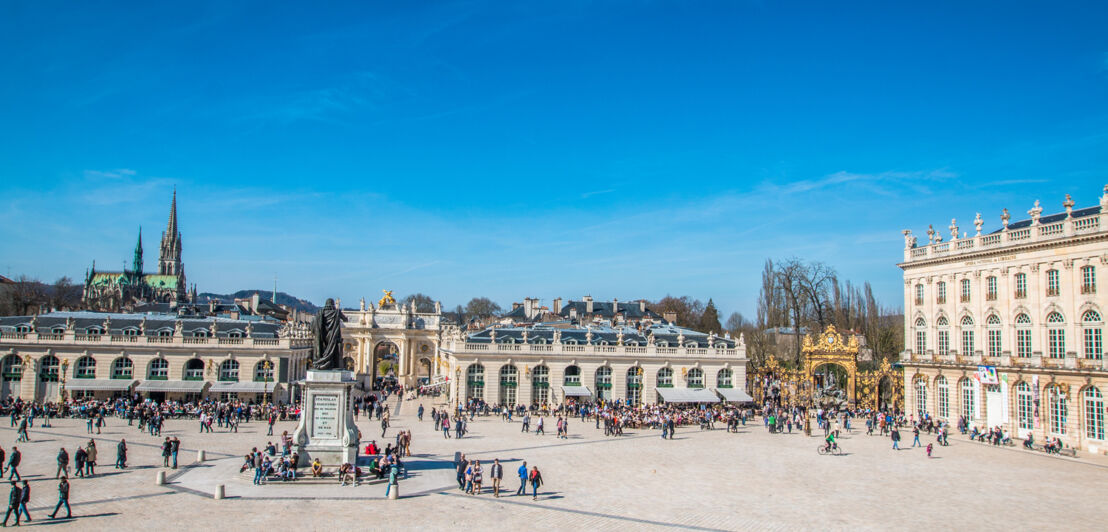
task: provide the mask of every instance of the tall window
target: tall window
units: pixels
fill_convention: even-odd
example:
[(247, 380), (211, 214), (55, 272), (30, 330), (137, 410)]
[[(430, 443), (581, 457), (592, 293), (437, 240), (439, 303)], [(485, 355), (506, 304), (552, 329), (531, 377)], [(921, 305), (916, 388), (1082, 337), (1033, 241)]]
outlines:
[(1084, 313), (1082, 319), (1084, 343), (1084, 355), (1086, 359), (1094, 359), (1098, 360), (1103, 359), (1102, 324), (1101, 317), (1097, 311), (1089, 310)]
[(154, 358), (149, 364), (149, 378), (152, 380), (164, 380), (168, 378), (168, 363), (166, 359), (162, 358)]
[(947, 380), (943, 375), (936, 378), (937, 396), (937, 414), (940, 419), (945, 419), (949, 417), (949, 388)]
[(717, 375), (717, 388), (732, 388), (732, 383), (733, 373), (731, 369), (724, 368), (720, 370)]
[(916, 305), (922, 305), (924, 298), (924, 286), (921, 284), (917, 284), (915, 287), (916, 294), (915, 299)]
[(628, 369), (627, 376), (627, 400), (629, 404), (636, 405), (641, 402), (641, 395), (642, 381), (641, 368), (636, 366)]
[(996, 300), (998, 292), (997, 285), (997, 278), (994, 276), (990, 276), (986, 278), (987, 296), (987, 300)]
[(564, 375), (564, 386), (581, 386), (581, 381), (580, 368), (575, 365), (570, 365), (565, 368)]
[(938, 352), (939, 354), (944, 355), (949, 354), (950, 350), (949, 337), (949, 324), (946, 317), (941, 317), (937, 320), (938, 328), (937, 334)]
[(116, 379), (130, 379), (133, 375), (133, 363), (130, 359), (124, 358), (117, 358), (113, 363), (112, 367), (111, 378)]
[(95, 378), (96, 368), (96, 362), (91, 356), (85, 356), (79, 359), (78, 359), (75, 370), (75, 378), (88, 378), (90, 379)]
[(1096, 294), (1096, 271), (1095, 266), (1085, 266), (1081, 268), (1082, 287), (1080, 291), (1084, 294)]
[(254, 379), (255, 382), (274, 382), (274, 373), (275, 365), (273, 361), (263, 360), (257, 362), (255, 366)]
[(673, 382), (672, 380), (673, 376), (673, 372), (671, 368), (667, 368), (663, 367), (657, 372), (658, 387), (673, 387)]
[(927, 389), (926, 380), (920, 378), (915, 381), (916, 403), (918, 412), (922, 415), (927, 412)]
[(688, 388), (704, 388), (704, 380), (703, 371), (699, 368), (692, 368), (688, 370), (686, 377)]
[(1047, 321), (1049, 344), (1049, 357), (1053, 359), (1062, 359), (1065, 355), (1064, 328), (1064, 319), (1060, 313), (1056, 312), (1052, 312), (1047, 317)]
[(1025, 382), (1021, 382), (1016, 385), (1017, 405), (1018, 421), (1020, 429), (1025, 429), (1029, 430), (1033, 428), (1032, 417), (1032, 393), (1030, 385)]
[(1068, 412), (1067, 399), (1057, 385), (1048, 387), (1047, 392), (1049, 408), (1049, 429), (1052, 435), (1065, 435)]
[(1105, 438), (1104, 421), (1104, 401), (1101, 392), (1095, 387), (1090, 387), (1085, 390), (1084, 395), (1084, 414), (1086, 434), (1087, 439), (1102, 440)]
[(1000, 357), (1002, 344), (1001, 327), (1000, 319), (994, 314), (989, 316), (986, 321), (988, 345), (988, 357)]
[(946, 282), (937, 282), (937, 303), (942, 304), (946, 302)]
[(483, 399), (484, 381), (484, 366), (478, 363), (472, 364), (467, 368), (466, 374), (467, 384), (466, 399)]
[(23, 360), (19, 355), (11, 354), (4, 357), (0, 366), (2, 366), (2, 371), (3, 380), (8, 381), (17, 381), (22, 379), (22, 375), (24, 370), (23, 365)]
[(544, 404), (548, 401), (549, 391), (549, 369), (543, 364), (532, 369), (530, 373), (532, 384), (532, 403), (540, 406)]
[(1058, 296), (1060, 292), (1059, 274), (1058, 270), (1047, 270), (1047, 296)]
[(964, 316), (961, 322), (962, 344), (962, 355), (972, 355), (974, 352), (974, 336), (973, 321), (970, 316)]
[(925, 353), (926, 345), (926, 324), (924, 318), (918, 318), (915, 323), (916, 333), (916, 340), (915, 345), (916, 353), (921, 354)]
[(976, 396), (973, 381), (969, 379), (963, 379), (961, 382), (961, 410), (962, 416), (971, 421), (976, 418)]
[(1020, 313), (1015, 319), (1017, 342), (1017, 357), (1028, 358), (1032, 356), (1032, 350), (1031, 321), (1029, 315)]
[(235, 360), (229, 360), (224, 361), (220, 366), (219, 379), (221, 381), (239, 381), (239, 363)]
[(1027, 277), (1025, 273), (1019, 273), (1015, 275), (1015, 298), (1020, 299), (1025, 298), (1027, 294)]
[(961, 302), (971, 302), (971, 281), (968, 279), (962, 279), (961, 282)]
[(185, 365), (184, 380), (203, 380), (204, 376), (204, 364), (202, 360), (197, 358), (194, 358), (187, 361)]

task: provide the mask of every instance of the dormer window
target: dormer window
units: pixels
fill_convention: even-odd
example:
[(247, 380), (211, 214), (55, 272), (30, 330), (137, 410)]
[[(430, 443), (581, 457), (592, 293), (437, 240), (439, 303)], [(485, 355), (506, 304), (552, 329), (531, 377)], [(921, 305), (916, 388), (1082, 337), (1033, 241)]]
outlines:
[(55, 327), (50, 331), (54, 334), (64, 334), (66, 329), (63, 327)]
[(19, 325), (15, 330), (19, 333), (28, 333), (32, 332), (30, 326), (26, 325)]
[(139, 330), (135, 328), (127, 328), (122, 331), (124, 336), (137, 336), (139, 332)]
[(233, 331), (228, 332), (228, 338), (242, 338), (243, 336), (242, 332), (237, 330)]
[(173, 335), (173, 331), (168, 329), (161, 329), (157, 331), (157, 336), (160, 337), (170, 337)]
[(205, 338), (209, 336), (209, 332), (207, 330), (201, 329), (197, 329), (192, 332), (192, 336), (198, 338)]
[(93, 326), (95, 327), (90, 327), (86, 328), (86, 334), (89, 335), (100, 335), (104, 334), (104, 330), (102, 328)]

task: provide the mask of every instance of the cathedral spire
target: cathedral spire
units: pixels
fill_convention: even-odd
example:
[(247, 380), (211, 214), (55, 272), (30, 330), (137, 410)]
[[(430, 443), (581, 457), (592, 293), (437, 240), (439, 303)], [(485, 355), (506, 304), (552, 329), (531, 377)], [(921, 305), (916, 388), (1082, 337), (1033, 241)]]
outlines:
[(143, 254), (141, 230), (141, 225), (139, 228), (138, 239), (134, 253), (132, 269), (135, 274), (141, 276), (143, 272)]
[(176, 198), (176, 191), (174, 186), (171, 204), (171, 208), (166, 232), (169, 235), (177, 235), (177, 221)]

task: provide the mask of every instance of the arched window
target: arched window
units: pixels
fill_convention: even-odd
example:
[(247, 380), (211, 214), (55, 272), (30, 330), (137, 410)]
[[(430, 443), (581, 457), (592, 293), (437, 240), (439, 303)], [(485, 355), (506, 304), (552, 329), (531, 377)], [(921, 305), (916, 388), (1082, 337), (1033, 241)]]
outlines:
[(1094, 387), (1089, 387), (1084, 392), (1084, 417), (1085, 421), (1086, 437), (1090, 439), (1099, 440), (1105, 439), (1104, 420), (1105, 407), (1103, 397), (1098, 388)]
[(1017, 315), (1015, 321), (1017, 342), (1016, 351), (1017, 357), (1024, 358), (1028, 358), (1032, 356), (1032, 342), (1031, 319), (1025, 312)]
[(198, 358), (194, 358), (187, 361), (185, 365), (184, 380), (203, 380), (204, 376), (204, 364), (202, 360)]
[(686, 379), (688, 388), (704, 388), (704, 378), (703, 371), (699, 368), (692, 368), (687, 371)]
[(937, 325), (938, 329), (937, 334), (937, 352), (941, 355), (945, 355), (950, 353), (949, 332), (949, 324), (947, 318), (944, 316), (940, 316), (937, 321)]
[(658, 387), (673, 387), (673, 369), (666, 367), (662, 367), (657, 373)]
[(628, 404), (636, 405), (641, 403), (642, 375), (642, 368), (636, 366), (628, 369), (626, 377), (627, 379), (627, 398)]
[(937, 414), (940, 419), (944, 419), (948, 418), (950, 414), (949, 407), (949, 388), (947, 379), (943, 376), (938, 376), (936, 380), (938, 409), (937, 407)]
[(275, 365), (273, 361), (263, 359), (257, 362), (254, 369), (254, 382), (274, 382), (274, 375)]
[(483, 365), (476, 363), (469, 366), (466, 372), (467, 386), (466, 399), (474, 399), (483, 400), (484, 382), (484, 369)]
[(57, 382), (59, 379), (59, 359), (53, 355), (47, 355), (40, 360), (39, 368), (39, 377), (42, 382)]
[(915, 321), (916, 336), (915, 349), (917, 354), (924, 354), (926, 351), (926, 321), (921, 317)]
[(499, 399), (501, 403), (510, 406), (515, 406), (517, 399), (516, 391), (518, 384), (518, 369), (513, 365), (505, 365), (500, 368), (499, 377), (499, 387), (500, 397)]
[(96, 370), (96, 361), (90, 356), (85, 356), (79, 359), (78, 359), (75, 365), (75, 378), (82, 379), (86, 378), (91, 379), (95, 378)]
[(112, 365), (111, 376), (112, 379), (129, 379), (133, 377), (133, 362), (127, 358), (120, 357), (115, 360)]
[(219, 376), (220, 381), (239, 381), (239, 364), (236, 360), (230, 359), (225, 361), (220, 365)]
[(603, 366), (598, 368), (595, 374), (596, 395), (598, 399), (602, 399), (606, 401), (611, 399), (612, 377), (612, 369), (608, 366)]
[(570, 365), (565, 368), (564, 377), (564, 386), (580, 386), (581, 384), (580, 368), (575, 365)]
[(1053, 359), (1061, 359), (1065, 357), (1064, 318), (1059, 312), (1051, 312), (1047, 317), (1047, 321), (1049, 345), (1049, 357)]
[(1102, 322), (1100, 314), (1093, 310), (1088, 310), (1083, 314), (1082, 319), (1084, 346), (1084, 358), (1091, 359), (1099, 360), (1103, 359)]
[(988, 342), (988, 357), (1000, 357), (1002, 349), (1001, 320), (994, 314), (987, 317), (986, 323)]
[(148, 368), (148, 378), (152, 380), (168, 380), (168, 369), (169, 365), (167, 360), (163, 358), (155, 358), (150, 361)]
[(1049, 412), (1049, 429), (1051, 434), (1056, 435), (1065, 435), (1068, 416), (1068, 411), (1067, 398), (1058, 385), (1052, 385), (1047, 388), (1046, 392), (1048, 400)]
[(4, 381), (18, 381), (22, 379), (23, 369), (23, 360), (19, 355), (13, 354), (9, 354), (0, 361), (0, 372)]
[(1031, 387), (1027, 382), (1019, 382), (1016, 386), (1017, 409), (1018, 425), (1020, 429), (1029, 430), (1033, 429), (1033, 420), (1032, 416), (1033, 408), (1032, 392)]
[(973, 319), (969, 316), (964, 316), (961, 321), (962, 345), (962, 355), (974, 355), (974, 324)]
[(927, 387), (926, 380), (920, 378), (915, 381), (916, 404), (918, 413), (922, 417), (927, 411)]
[(549, 369), (544, 365), (540, 365), (530, 370), (532, 386), (532, 403), (540, 406), (548, 401), (549, 395)]
[(717, 375), (717, 388), (732, 388), (733, 373), (731, 369), (725, 368), (719, 371)]
[(969, 379), (962, 379), (961, 384), (961, 415), (971, 422), (977, 417), (976, 408), (976, 392), (973, 381)]

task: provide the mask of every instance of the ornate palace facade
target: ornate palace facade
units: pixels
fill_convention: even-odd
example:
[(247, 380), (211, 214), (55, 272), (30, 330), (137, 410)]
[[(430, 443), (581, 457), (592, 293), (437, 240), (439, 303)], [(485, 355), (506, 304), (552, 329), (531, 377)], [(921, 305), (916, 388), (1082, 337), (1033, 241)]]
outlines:
[(289, 401), (291, 386), (304, 376), (311, 343), (302, 327), (268, 321), (236, 320), (220, 318), (182, 318), (175, 315), (78, 312), (58, 312), (34, 316), (0, 317), (0, 400), (15, 396), (27, 401), (57, 401), (63, 396), (104, 398), (136, 394), (161, 400), (192, 400), (208, 397), (263, 401), (267, 396), (274, 401)]
[(1067, 194), (1063, 212), (1045, 216), (1038, 200), (1028, 212), (1030, 219), (1014, 222), (1005, 208), (999, 229), (984, 234), (980, 213), (974, 221), (974, 234), (960, 233), (956, 221), (951, 220), (949, 241), (929, 227), (926, 244), (906, 230), (903, 269), (905, 292), (905, 352), (902, 356), (908, 412), (924, 412), (952, 422), (962, 417), (978, 427), (1002, 426), (1015, 437), (1058, 437), (1068, 446), (1096, 452), (1105, 451), (1105, 395), (1108, 391), (1108, 372), (1103, 345), (1104, 313), (1108, 311), (1108, 294), (1099, 288), (1098, 278), (1106, 273), (1108, 262), (1108, 186), (1098, 205), (1078, 210)]

